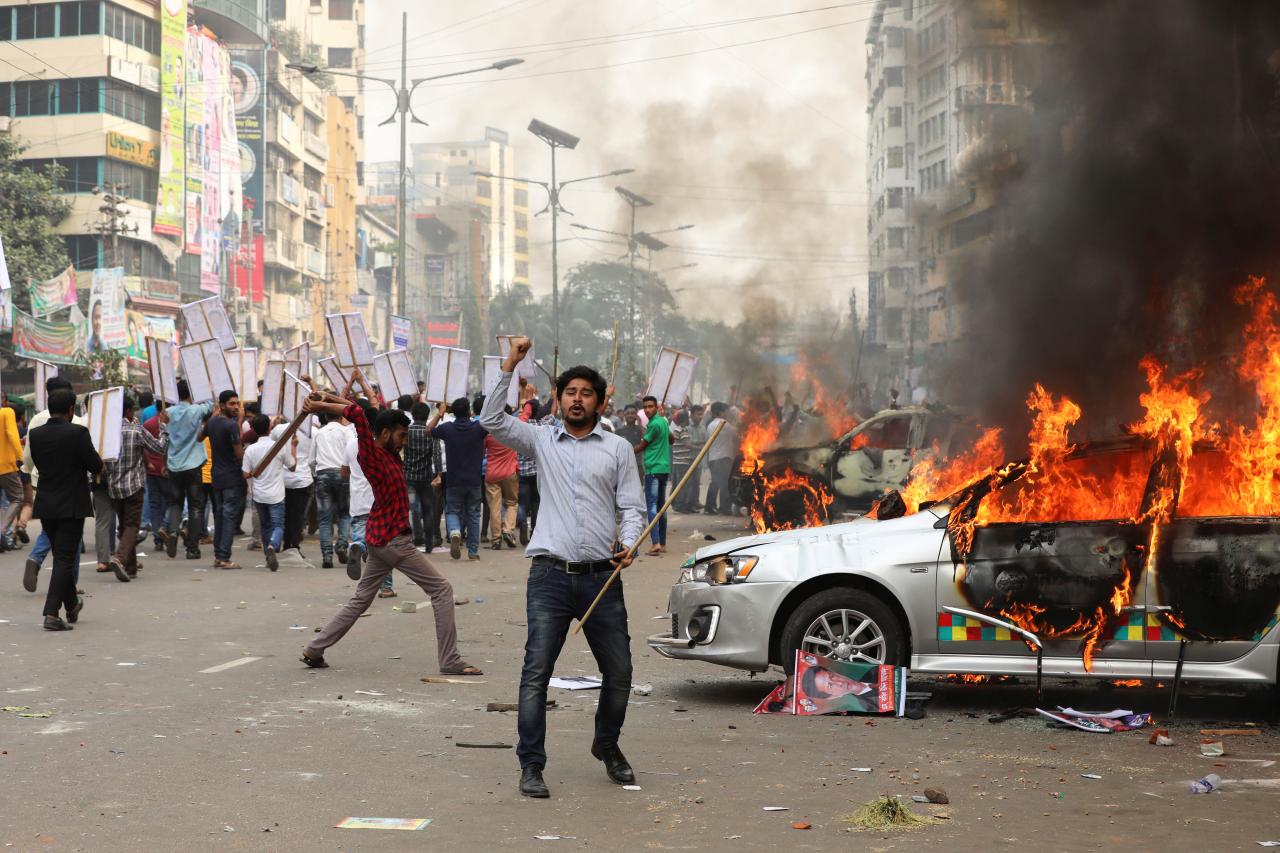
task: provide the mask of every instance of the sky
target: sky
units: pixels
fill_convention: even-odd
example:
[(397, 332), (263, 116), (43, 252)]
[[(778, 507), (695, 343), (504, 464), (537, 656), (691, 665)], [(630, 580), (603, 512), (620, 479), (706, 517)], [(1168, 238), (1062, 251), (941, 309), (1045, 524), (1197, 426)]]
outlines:
[[(612, 189), (618, 182), (656, 203), (638, 214), (638, 229), (654, 232), (691, 224), (694, 228), (662, 236), (672, 245), (653, 259), (657, 271), (696, 263), (665, 275), (681, 307), (694, 317), (738, 320), (743, 302), (770, 295), (784, 304), (843, 311), (856, 287), (860, 312), (865, 312), (866, 239), (864, 38), (875, 0), (488, 0), (436, 2), (377, 0), (368, 4), (366, 74), (398, 77), (402, 11), (409, 12), (409, 77), (413, 79), (520, 56), (524, 65), (420, 87), (413, 108), (430, 126), (410, 126), (410, 143), (481, 138), (486, 125), (509, 131), (515, 146), (515, 172), (533, 177), (549, 177), (548, 148), (524, 129), (534, 117), (582, 138), (579, 146), (556, 157), (560, 180), (631, 167), (635, 174), (579, 184), (565, 191), (561, 202), (574, 216), (560, 218), (560, 274), (578, 262), (615, 259), (626, 251), (610, 237), (565, 227), (570, 222), (625, 232), (628, 210)], [(372, 162), (398, 158), (398, 126), (376, 127), (395, 107), (389, 89), (366, 87), (366, 160)], [(531, 218), (531, 285), (536, 293), (550, 293), (550, 216)], [(541, 189), (530, 188), (531, 214), (546, 201)]]

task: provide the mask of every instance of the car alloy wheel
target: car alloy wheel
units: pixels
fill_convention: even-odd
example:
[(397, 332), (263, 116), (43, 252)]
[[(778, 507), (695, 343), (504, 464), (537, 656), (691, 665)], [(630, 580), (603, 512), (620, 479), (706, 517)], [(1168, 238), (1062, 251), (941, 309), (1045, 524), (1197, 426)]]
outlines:
[(859, 663), (884, 664), (887, 654), (884, 633), (872, 618), (857, 610), (843, 608), (822, 613), (804, 631), (801, 648), (805, 651), (836, 660)]

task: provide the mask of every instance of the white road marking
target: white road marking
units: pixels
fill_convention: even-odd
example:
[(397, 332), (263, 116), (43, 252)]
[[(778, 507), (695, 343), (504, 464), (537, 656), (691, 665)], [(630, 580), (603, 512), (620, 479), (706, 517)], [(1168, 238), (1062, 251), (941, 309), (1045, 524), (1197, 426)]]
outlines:
[(211, 674), (220, 672), (263, 659), (257, 656), (246, 656), (204, 669), (199, 672), (202, 674)]

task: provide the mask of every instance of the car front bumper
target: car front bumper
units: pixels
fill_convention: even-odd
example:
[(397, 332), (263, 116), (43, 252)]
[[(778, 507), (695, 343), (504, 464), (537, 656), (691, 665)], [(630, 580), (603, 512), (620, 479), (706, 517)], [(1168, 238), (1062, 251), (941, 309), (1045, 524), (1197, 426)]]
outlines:
[(671, 620), (670, 631), (647, 637), (647, 643), (660, 655), (674, 659), (703, 661), (753, 671), (763, 671), (769, 667), (769, 642), (774, 614), (792, 585), (785, 583), (747, 583), (720, 585), (692, 582), (674, 585), (669, 598), (668, 616)]

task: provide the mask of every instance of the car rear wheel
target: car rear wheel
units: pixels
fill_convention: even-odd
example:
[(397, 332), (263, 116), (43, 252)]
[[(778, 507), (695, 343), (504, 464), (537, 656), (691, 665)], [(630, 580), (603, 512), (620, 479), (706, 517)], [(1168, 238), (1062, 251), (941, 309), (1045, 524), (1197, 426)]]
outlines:
[(834, 588), (819, 592), (804, 601), (790, 614), (781, 636), (781, 661), (786, 673), (793, 671), (796, 649), (833, 659), (854, 663), (903, 665), (908, 657), (905, 631), (894, 611), (875, 595), (862, 590), (846, 588)]

